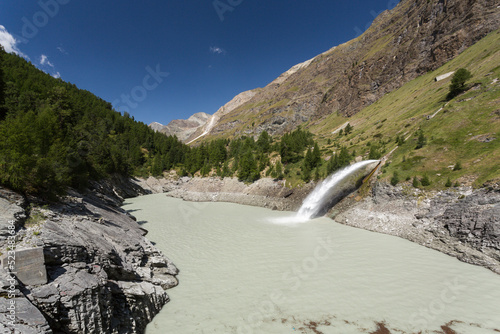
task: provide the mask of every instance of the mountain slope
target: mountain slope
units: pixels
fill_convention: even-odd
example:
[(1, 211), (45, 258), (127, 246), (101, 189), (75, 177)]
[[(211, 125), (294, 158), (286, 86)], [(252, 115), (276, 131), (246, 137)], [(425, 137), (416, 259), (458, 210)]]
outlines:
[(148, 174), (150, 171), (158, 175), (165, 168), (169, 168), (183, 161), (183, 154), (190, 149), (176, 139), (156, 133), (144, 124), (136, 121), (127, 114), (123, 115), (112, 109), (111, 104), (84, 90), (79, 89), (74, 85), (55, 78), (41, 71), (21, 57), (6, 53), (0, 45), (0, 184), (19, 192), (53, 198), (58, 194), (64, 193), (68, 187), (84, 188), (92, 181), (118, 174), (128, 176), (134, 173)]
[[(354, 129), (348, 134), (339, 134), (339, 130), (345, 123), (347, 118), (337, 114), (331, 114), (320, 120), (306, 124), (309, 130), (316, 134), (324, 155), (337, 151), (339, 147), (346, 147), (357, 155), (366, 158), (374, 151), (387, 156), (388, 162), (382, 170), (381, 178), (389, 180), (397, 173), (400, 182), (408, 180), (410, 185), (415, 176), (418, 180), (427, 175), (433, 188), (443, 188), (447, 185), (464, 185), (481, 186), (486, 183), (500, 180), (500, 100), (500, 30), (491, 33), (450, 62), (434, 71), (424, 74), (385, 96), (347, 120)], [(466, 91), (453, 99), (447, 100), (451, 77), (436, 82), (436, 77), (459, 69), (466, 68), (474, 75), (466, 84)], [(417, 148), (420, 132), (425, 137), (425, 143), (421, 148)]]
[[(187, 140), (188, 144), (189, 143), (193, 142), (205, 136), (211, 132), (216, 124), (218, 124), (219, 120), (225, 115), (232, 112), (236, 109), (250, 100), (256, 94), (256, 90), (252, 90), (243, 92), (234, 97), (233, 99), (220, 108), (218, 110), (215, 114), (211, 116), (204, 126), (198, 128)], [(218, 131), (224, 131), (224, 129), (218, 129)]]
[(309, 120), (317, 120), (334, 113), (349, 117), (377, 101), (383, 96), (424, 73), (434, 70), (455, 57), (489, 33), (500, 27), (500, 11), (495, 0), (438, 0), (426, 1), (404, 0), (392, 10), (382, 13), (365, 33), (356, 39), (336, 47), (304, 63), (297, 65), (262, 89), (254, 90), (255, 94), (246, 102), (221, 116), (204, 138), (223, 137), (231, 137), (247, 134), (257, 134), (265, 130), (272, 134), (282, 134)]

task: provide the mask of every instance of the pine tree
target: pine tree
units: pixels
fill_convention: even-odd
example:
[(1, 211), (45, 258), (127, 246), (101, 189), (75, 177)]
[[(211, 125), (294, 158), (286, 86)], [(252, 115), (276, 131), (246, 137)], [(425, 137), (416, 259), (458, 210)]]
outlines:
[(240, 181), (249, 182), (253, 182), (260, 178), (260, 174), (257, 168), (257, 163), (254, 157), (251, 149), (247, 149), (246, 153), (244, 153), (239, 162), (238, 177)]
[(467, 69), (461, 68), (452, 76), (451, 83), (449, 87), (449, 92), (447, 96), (448, 99), (451, 99), (458, 95), (463, 91), (465, 90), (465, 85), (466, 81), (470, 79), (472, 75)]
[(426, 173), (421, 180), (420, 183), (421, 181), (422, 186), (429, 186), (431, 184), (430, 180), (427, 175)]
[(275, 166), (276, 178), (280, 180), (284, 178), (283, 171), (283, 167), (281, 162), (279, 161), (278, 160)]
[(267, 132), (265, 131), (263, 131), (259, 136), (258, 140), (257, 141), (257, 145), (259, 148), (261, 152), (268, 153), (270, 150), (271, 138)]
[(303, 181), (307, 183), (308, 182), (311, 180), (311, 170), (308, 165), (304, 163), (303, 167), (302, 168), (302, 177), (301, 177)]
[(321, 163), (321, 152), (317, 143), (315, 143), (314, 146), (314, 148), (312, 152), (312, 163), (313, 161), (312, 167), (316, 167), (320, 165)]
[(162, 174), (163, 170), (163, 162), (160, 156), (156, 155), (157, 156), (154, 156), (152, 165), (151, 170), (152, 175), (155, 176), (159, 176)]
[(339, 161), (337, 154), (334, 153), (330, 159), (327, 164), (327, 173), (328, 175), (333, 173), (335, 171), (340, 168)]
[(206, 159), (200, 171), (200, 172), (203, 177), (208, 176), (211, 170), (211, 167), (208, 161), (208, 159)]
[(314, 165), (312, 152), (310, 148), (307, 151), (303, 161), (303, 168), (306, 168), (310, 170), (313, 166)]
[(339, 158), (339, 163), (340, 167), (343, 167), (349, 165), (352, 158), (351, 154), (348, 152), (347, 148), (343, 146), (340, 151)]
[(347, 123), (347, 124), (344, 130), (346, 136), (352, 132), (353, 128), (350, 124), (351, 123)]
[(396, 136), (396, 140), (395, 141), (398, 146), (402, 146), (404, 144), (405, 140), (404, 141), (404, 136), (398, 136), (400, 135)]
[(452, 185), (452, 183), (449, 177), (448, 178), (445, 184), (445, 187), (451, 187)]
[(231, 174), (229, 166), (229, 162), (226, 160), (223, 165), (222, 172), (221, 178), (222, 176), (222, 178), (231, 176)]
[(423, 132), (424, 131), (420, 129), (417, 133), (418, 135), (417, 144), (415, 148), (418, 149), (419, 149), (426, 145), (427, 141), (427, 139), (424, 134)]
[(314, 179), (315, 181), (319, 181), (321, 179), (321, 175), (320, 172), (319, 167), (317, 167), (315, 168)]
[(264, 170), (269, 164), (269, 159), (267, 155), (268, 154), (261, 153), (258, 160), (258, 169), (260, 172)]

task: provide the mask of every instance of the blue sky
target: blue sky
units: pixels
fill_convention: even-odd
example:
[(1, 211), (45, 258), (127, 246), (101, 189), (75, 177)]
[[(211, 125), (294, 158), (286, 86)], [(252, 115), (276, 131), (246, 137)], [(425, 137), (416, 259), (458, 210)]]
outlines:
[(121, 1), (96, 0), (2, 0), (0, 4), (0, 43), (9, 51), (18, 53), (46, 72), (90, 91), (113, 104), (119, 111), (128, 111), (137, 120), (147, 123), (154, 121), (166, 124), (173, 119), (186, 118), (197, 112), (213, 113), (240, 92), (264, 86), (292, 66), (358, 36), (381, 11), (395, 7), (397, 0), (357, 0), (345, 1), (309, 0), (305, 1), (263, 0), (172, 0)]

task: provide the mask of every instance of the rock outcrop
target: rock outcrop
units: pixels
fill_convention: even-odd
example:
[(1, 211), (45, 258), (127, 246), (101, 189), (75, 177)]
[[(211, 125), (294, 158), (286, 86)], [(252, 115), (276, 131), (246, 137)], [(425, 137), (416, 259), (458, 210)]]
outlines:
[(409, 185), (393, 187), (386, 184), (377, 183), (372, 189), (372, 195), (363, 199), (354, 195), (345, 199), (332, 210), (329, 215), (339, 222), (347, 225), (381, 233), (397, 236), (436, 250), (457, 258), (461, 261), (485, 267), (500, 275), (500, 250), (498, 241), (500, 226), (499, 212), (500, 206), (499, 190), (483, 189), (476, 190), (466, 187), (444, 191), (425, 192), (421, 190), (413, 188)]
[[(443, 214), (435, 218), (441, 225), (448, 230), (451, 236), (456, 238), (463, 242), (471, 245), (477, 249), (493, 249), (500, 252), (500, 189), (481, 189), (459, 200), (455, 203), (447, 207)], [(500, 260), (500, 253), (497, 253), (497, 260)]]
[[(23, 333), (142, 333), (147, 325), (169, 299), (165, 290), (177, 285), (177, 268), (144, 237), (146, 233), (130, 214), (119, 208), (123, 197), (136, 196), (146, 191), (122, 178), (92, 184), (94, 189), (85, 194), (72, 191), (57, 204), (41, 206), (32, 200), (28, 221), (16, 231), (16, 250), (43, 247), (48, 283), (40, 285), (25, 285), (16, 280), (16, 326), (11, 326), (2, 320), (3, 333), (14, 333), (15, 329)], [(22, 221), (21, 208), (12, 201), (15, 197), (1, 197), (2, 212), (4, 208), (9, 209), (10, 220)], [(0, 298), (0, 317), (9, 315), (7, 308), (10, 298)], [(9, 274), (4, 271), (2, 280), (4, 287), (12, 284), (6, 280)], [(26, 321), (18, 315), (25, 311), (31, 314)]]

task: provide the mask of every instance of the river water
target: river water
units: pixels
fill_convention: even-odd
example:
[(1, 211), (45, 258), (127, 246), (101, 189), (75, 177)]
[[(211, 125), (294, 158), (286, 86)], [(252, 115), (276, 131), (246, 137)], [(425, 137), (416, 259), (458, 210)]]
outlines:
[(179, 286), (167, 291), (171, 299), (147, 328), (147, 334), (182, 333), (460, 333), (500, 333), (500, 277), (483, 268), (466, 264), (448, 256), (399, 238), (366, 231), (338, 224), (328, 218), (320, 218), (304, 223), (285, 223), (293, 220), (294, 213), (273, 211), (261, 208), (225, 203), (192, 203), (157, 194), (127, 200), (123, 207), (134, 215), (150, 233), (146, 236), (180, 268)]

